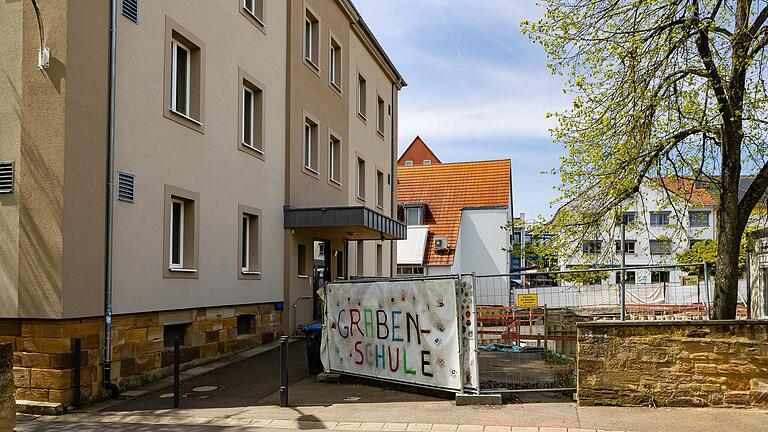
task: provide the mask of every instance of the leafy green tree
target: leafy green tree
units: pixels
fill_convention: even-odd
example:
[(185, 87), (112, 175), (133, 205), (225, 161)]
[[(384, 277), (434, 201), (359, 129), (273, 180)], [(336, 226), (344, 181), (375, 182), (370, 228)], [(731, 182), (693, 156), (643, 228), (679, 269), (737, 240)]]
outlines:
[[(716, 241), (709, 239), (697, 241), (697, 242), (689, 248), (676, 255), (677, 262), (681, 264), (686, 264), (707, 263), (708, 271), (710, 275), (716, 275), (716, 265), (718, 258), (718, 246)], [(746, 262), (747, 236), (748, 232), (753, 231), (755, 228), (747, 228), (741, 240), (740, 244), (738, 262), (738, 270), (740, 275), (746, 273)], [(681, 266), (680, 269), (689, 273), (704, 276), (702, 266), (695, 268)]]
[[(689, 248), (677, 255), (677, 262), (681, 264), (689, 264), (706, 263), (708, 272), (711, 276), (715, 274), (715, 268), (717, 260), (717, 243), (710, 239), (706, 239), (697, 242)], [(680, 269), (691, 274), (695, 274), (702, 277), (704, 276), (704, 270), (702, 266), (692, 267), (681, 266)]]
[[(609, 279), (609, 271), (590, 271), (588, 272), (582, 272), (564, 273), (558, 274), (558, 281), (573, 283), (579, 285), (589, 285), (597, 283), (599, 281)], [(593, 267), (586, 265), (569, 266), (569, 270), (586, 270)]]
[[(552, 129), (554, 139), (565, 147), (567, 153), (559, 167), (561, 202), (569, 202), (554, 220), (562, 239), (577, 239), (638, 192), (642, 183), (650, 178), (692, 178), (714, 189), (719, 200), (717, 208), (718, 256), (715, 279), (714, 318), (736, 318), (739, 243), (751, 213), (768, 188), (768, 129), (766, 72), (768, 67), (768, 3), (764, 0), (541, 0), (547, 11), (538, 22), (522, 22), (523, 31), (544, 48), (551, 61), (549, 65), (553, 73), (563, 75), (574, 100), (571, 109), (555, 114), (557, 125)], [(739, 180), (745, 174), (753, 174), (752, 184), (740, 195)]]

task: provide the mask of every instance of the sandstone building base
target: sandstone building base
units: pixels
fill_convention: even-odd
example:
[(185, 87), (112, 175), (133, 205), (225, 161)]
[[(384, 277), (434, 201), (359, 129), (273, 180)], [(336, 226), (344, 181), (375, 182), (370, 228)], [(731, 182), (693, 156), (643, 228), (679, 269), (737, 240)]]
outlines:
[[(207, 360), (211, 360), (273, 341), (280, 336), (282, 313), (272, 303), (120, 315), (113, 317), (111, 381), (122, 390), (133, 388), (171, 374), (173, 362), (173, 339), (178, 336), (182, 342), (180, 353), (182, 365)], [(67, 320), (0, 319), (0, 343), (9, 343), (13, 348), (13, 382), (15, 386), (15, 400), (60, 403), (65, 406), (74, 404), (75, 387), (74, 340), (81, 339), (81, 392), (83, 404), (106, 396), (102, 387), (102, 364), (104, 344), (104, 317)]]

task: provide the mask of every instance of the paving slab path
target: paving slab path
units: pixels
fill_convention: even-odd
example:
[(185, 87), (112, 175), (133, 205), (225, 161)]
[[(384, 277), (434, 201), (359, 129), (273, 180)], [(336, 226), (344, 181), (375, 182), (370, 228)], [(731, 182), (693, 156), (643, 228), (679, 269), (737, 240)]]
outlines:
[(450, 400), (375, 386), (341, 382), (336, 384), (317, 383), (306, 373), (306, 354), (302, 343), (293, 343), (290, 352), (289, 377), (289, 399), (291, 407), (279, 408), (279, 377), (278, 352), (274, 350), (258, 354), (218, 369), (213, 365), (207, 366), (203, 375), (189, 375), (184, 382), (181, 409), (171, 409), (170, 389), (156, 385), (149, 387), (151, 392), (126, 401), (97, 404), (81, 412), (55, 417), (19, 416), (18, 432), (77, 430), (81, 432), (100, 431), (180, 431), (227, 432), (244, 430), (351, 430), (374, 431), (483, 432), (561, 432), (590, 431), (683, 432), (768, 431), (768, 411), (741, 409), (578, 407), (568, 395), (553, 393), (521, 393), (515, 402), (499, 406), (457, 406)]

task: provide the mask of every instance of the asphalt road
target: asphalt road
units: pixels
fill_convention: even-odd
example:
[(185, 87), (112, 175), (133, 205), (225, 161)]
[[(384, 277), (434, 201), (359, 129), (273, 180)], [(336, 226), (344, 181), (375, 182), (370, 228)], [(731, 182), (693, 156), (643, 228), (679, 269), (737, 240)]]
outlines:
[[(182, 392), (181, 409), (228, 408), (255, 406), (260, 401), (279, 390), (280, 384), (279, 350), (275, 349), (235, 364), (189, 380), (182, 383)], [(115, 405), (101, 412), (147, 411), (172, 408), (172, 397), (167, 396), (173, 389), (166, 389)], [(289, 385), (308, 377), (306, 347), (303, 340), (289, 344), (289, 360), (288, 365)], [(216, 390), (208, 391), (194, 391), (194, 389), (207, 388), (216, 387)]]

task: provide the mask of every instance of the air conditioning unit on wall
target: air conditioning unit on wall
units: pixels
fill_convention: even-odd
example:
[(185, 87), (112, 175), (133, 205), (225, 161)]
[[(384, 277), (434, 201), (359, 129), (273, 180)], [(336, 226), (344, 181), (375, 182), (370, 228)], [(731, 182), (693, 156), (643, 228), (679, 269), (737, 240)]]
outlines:
[(446, 251), (450, 248), (448, 243), (448, 239), (445, 237), (435, 237), (434, 240), (434, 250), (439, 252), (442, 251)]

